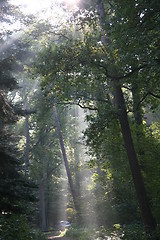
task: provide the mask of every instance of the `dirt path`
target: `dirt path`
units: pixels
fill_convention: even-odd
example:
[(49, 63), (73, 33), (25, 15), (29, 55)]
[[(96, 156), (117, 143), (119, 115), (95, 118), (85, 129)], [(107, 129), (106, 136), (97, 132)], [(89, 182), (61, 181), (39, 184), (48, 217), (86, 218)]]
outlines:
[(57, 240), (72, 240), (72, 239), (64, 237), (63, 237), (52, 236), (47, 238), (50, 240), (52, 239)]

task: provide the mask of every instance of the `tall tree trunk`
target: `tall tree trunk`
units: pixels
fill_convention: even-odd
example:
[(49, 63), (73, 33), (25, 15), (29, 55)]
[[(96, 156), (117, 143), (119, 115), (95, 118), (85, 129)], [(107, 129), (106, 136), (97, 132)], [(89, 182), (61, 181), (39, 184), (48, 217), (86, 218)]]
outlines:
[[(29, 116), (30, 115), (26, 114), (25, 119), (25, 133), (26, 139), (25, 154), (25, 175), (27, 175), (28, 171), (29, 163), (29, 159), (30, 143), (29, 127)], [(26, 89), (26, 84), (24, 78), (23, 80), (23, 91), (22, 89), (23, 97), (23, 106), (24, 110), (27, 110), (28, 106), (27, 96)]]
[(30, 142), (29, 127), (29, 115), (26, 115), (25, 118), (25, 126), (26, 136), (26, 140), (25, 155), (25, 175), (27, 174), (29, 165), (29, 152), (30, 148), (29, 150), (30, 146)]
[(44, 183), (44, 179), (42, 178), (40, 182), (40, 205), (41, 221), (41, 225), (42, 231), (46, 231), (47, 226), (46, 225), (46, 216), (45, 201), (45, 194)]
[(140, 166), (142, 170), (145, 170), (145, 156), (144, 145), (142, 143), (145, 139), (145, 135), (143, 126), (142, 109), (141, 111), (140, 100), (139, 90), (137, 84), (138, 83), (133, 82), (132, 84), (132, 88), (133, 106), (133, 111), (136, 127), (135, 132), (136, 130), (136, 136), (137, 148), (137, 152), (140, 157), (141, 157)]
[(56, 125), (59, 139), (61, 149), (64, 161), (66, 171), (67, 175), (70, 188), (74, 204), (75, 208), (77, 212), (78, 215), (79, 213), (79, 207), (78, 200), (75, 188), (73, 184), (73, 182), (71, 174), (69, 167), (68, 161), (65, 149), (62, 135), (59, 121), (55, 105), (53, 108), (53, 113), (55, 120)]
[(129, 124), (128, 119), (123, 93), (119, 82), (114, 80), (113, 81), (115, 92), (115, 99), (118, 116), (121, 127), (123, 137), (127, 154), (133, 179), (136, 191), (139, 204), (141, 211), (142, 218), (147, 230), (153, 230), (156, 228), (156, 224), (151, 211), (147, 197), (145, 188), (141, 173), (140, 168), (136, 154), (133, 141), (132, 139), (131, 132)]
[(132, 89), (133, 105), (133, 110), (135, 121), (137, 125), (142, 125), (143, 119), (142, 121), (142, 116), (140, 106), (140, 97), (139, 95), (137, 83), (132, 83)]
[[(79, 202), (81, 197), (81, 193), (80, 176), (79, 166), (80, 162), (80, 153), (82, 149), (81, 150), (79, 144), (74, 140), (73, 146), (74, 150), (75, 167), (75, 180), (76, 190), (77, 190), (76, 192), (79, 199)], [(74, 128), (75, 140), (78, 135), (79, 138), (79, 134), (77, 130), (77, 126), (79, 126), (79, 124), (77, 118), (79, 118), (80, 117), (78, 111), (77, 106), (74, 106), (74, 117), (75, 121), (74, 124)]]
[[(153, 217), (147, 197), (145, 188), (141, 173), (140, 168), (135, 150), (134, 145), (131, 134), (131, 132), (129, 124), (128, 119), (125, 102), (123, 94), (121, 87), (120, 82), (115, 80), (116, 79), (112, 79), (112, 81), (115, 93), (115, 98), (117, 111), (119, 120), (121, 127), (123, 137), (127, 154), (134, 183), (137, 195), (137, 197), (141, 211), (142, 218), (146, 228), (146, 231), (151, 230), (155, 230), (156, 226), (156, 223)], [(99, 14), (100, 23), (103, 30), (103, 25), (104, 9), (104, 5), (102, 0), (95, 0), (95, 1), (97, 5), (97, 10)], [(103, 43), (106, 44), (106, 42)]]

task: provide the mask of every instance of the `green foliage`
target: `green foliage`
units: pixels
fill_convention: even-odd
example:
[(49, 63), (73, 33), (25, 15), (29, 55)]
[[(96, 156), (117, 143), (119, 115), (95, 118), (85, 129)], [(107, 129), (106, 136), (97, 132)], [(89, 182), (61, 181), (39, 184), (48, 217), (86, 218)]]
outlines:
[(43, 233), (39, 230), (35, 229), (31, 229), (33, 230), (30, 230), (29, 235), (29, 239), (27, 240), (46, 240), (47, 239), (44, 233)]
[(154, 215), (157, 220), (158, 224), (160, 221), (160, 214), (159, 216), (160, 210), (160, 194), (159, 196), (160, 188), (160, 179), (159, 175), (160, 169), (160, 162), (159, 164), (160, 152), (159, 136), (160, 128), (158, 121), (157, 123), (153, 124), (149, 127), (146, 127), (146, 140), (144, 144), (145, 155), (144, 156), (145, 163), (144, 166), (145, 170), (144, 173), (144, 177), (146, 184), (147, 189), (150, 194), (150, 200)]
[[(105, 220), (102, 224), (107, 224), (110, 220), (110, 218), (107, 219), (108, 214), (112, 213), (111, 219), (113, 220), (115, 216), (118, 217), (118, 221), (121, 223), (126, 223), (131, 222), (138, 218), (139, 220), (139, 215), (135, 196), (135, 192), (129, 168), (124, 150), (123, 142), (118, 122), (114, 118), (110, 123), (103, 121), (107, 118), (103, 118), (105, 114), (101, 115), (99, 114), (96, 116), (90, 115), (90, 122), (88, 127), (85, 133), (87, 140), (87, 144), (90, 148), (90, 152), (92, 155), (92, 157), (88, 164), (89, 166), (95, 174), (94, 180), (96, 184), (95, 193), (97, 201), (97, 205), (98, 209), (105, 209), (105, 211), (99, 211), (98, 213), (100, 221)], [(102, 191), (99, 191), (100, 187), (97, 186), (101, 186)], [(110, 205), (110, 212), (107, 207)], [(106, 213), (106, 217), (102, 216)]]
[(158, 229), (151, 233), (148, 232), (147, 236), (146, 233), (144, 226), (138, 223), (134, 223), (136, 224), (125, 225), (121, 226), (120, 230), (123, 232), (122, 237), (121, 239), (126, 240), (136, 240), (134, 239), (141, 240), (146, 240), (146, 239), (150, 240), (154, 240), (159, 239), (160, 236), (158, 232)]
[(4, 218), (2, 222), (1, 221), (0, 237), (2, 240), (9, 239), (7, 240), (11, 240), (15, 239), (20, 240), (24, 239), (25, 240), (29, 240), (29, 227), (24, 216), (20, 215), (14, 215), (16, 214), (9, 216)]
[(34, 193), (35, 188), (36, 190), (36, 185), (31, 181), (26, 179), (20, 172), (19, 170), (20, 166), (20, 164), (17, 159), (4, 152), (0, 152), (1, 159), (1, 163), (0, 167), (1, 171), (0, 178), (0, 195), (1, 193), (0, 206), (1, 212), (8, 213), (30, 213), (31, 208), (25, 207), (30, 203), (28, 202), (32, 202), (36, 201), (36, 199)]
[(78, 228), (72, 228), (68, 230), (66, 234), (67, 237), (71, 237), (75, 239), (84, 240), (84, 239), (86, 240), (90, 240), (91, 238), (91, 230), (89, 231), (88, 229), (82, 228), (80, 228), (76, 229)]
[[(116, 79), (122, 83), (126, 103), (130, 118), (130, 125), (132, 126), (133, 138), (141, 169), (152, 205), (157, 219), (159, 219), (159, 198), (157, 194), (159, 187), (159, 174), (158, 176), (159, 165), (158, 161), (159, 155), (158, 150), (156, 150), (157, 142), (154, 138), (149, 138), (147, 130), (145, 133), (143, 124), (137, 127), (136, 116), (138, 111), (143, 119), (142, 107), (145, 113), (145, 106), (155, 109), (159, 102), (159, 84), (159, 25), (160, 17), (157, 8), (157, 1), (150, 3), (147, 1), (112, 1), (112, 3), (105, 3), (105, 11), (102, 25), (106, 33), (107, 44), (103, 42), (104, 32), (102, 32), (96, 17), (83, 25), (83, 31), (82, 36), (78, 35), (73, 39), (69, 37), (67, 40), (58, 44), (51, 44), (41, 52), (35, 65), (35, 73), (41, 75), (41, 86), (48, 99), (53, 99), (55, 102), (76, 103), (84, 107), (93, 108), (97, 110), (93, 114), (89, 113), (88, 120), (89, 126), (85, 133), (86, 140), (91, 158), (89, 165), (97, 179), (95, 181), (102, 186), (103, 190), (100, 196), (103, 200), (106, 198), (119, 214), (119, 223), (129, 223), (140, 218), (139, 210), (137, 205), (136, 196), (128, 163), (121, 131), (114, 105), (115, 98), (112, 83)], [(103, 206), (97, 200), (97, 206)], [(142, 133), (143, 137), (139, 137)], [(135, 100), (133, 96), (135, 93)]]
[[(71, 227), (67, 232), (66, 235), (67, 237), (71, 237), (75, 239), (79, 239), (83, 240), (87, 239), (88, 240), (102, 240), (107, 239), (120, 240), (146, 240), (146, 233), (143, 225), (142, 225), (138, 223), (133, 223), (135, 224), (126, 225), (114, 224), (114, 226), (110, 228), (106, 228), (102, 226), (101, 227), (92, 229), (83, 227), (76, 226), (76, 225)], [(148, 234), (147, 239), (154, 240), (159, 239), (156, 237), (159, 237), (158, 233), (158, 229), (156, 232), (152, 233), (152, 237), (150, 234)]]
[(66, 234), (67, 237), (71, 237), (78, 240), (78, 239), (83, 240), (102, 240), (107, 239), (120, 240), (122, 235), (122, 234), (121, 230), (116, 230), (112, 228), (110, 229), (106, 229), (106, 228), (102, 226), (97, 228), (89, 228), (77, 226), (74, 226), (68, 230)]
[(145, 231), (143, 226), (138, 224), (133, 224), (131, 225), (127, 225), (122, 227), (123, 235), (122, 239), (127, 240), (136, 240), (134, 239), (141, 240), (145, 240), (146, 238), (146, 236)]
[(3, 240), (14, 240), (12, 239), (20, 240), (24, 239), (25, 240), (40, 240), (38, 239), (44, 240), (46, 239), (44, 234), (43, 234), (38, 230), (34, 229), (29, 225), (27, 220), (24, 215), (12, 214), (11, 216), (7, 216), (7, 215), (2, 218), (1, 217), (0, 223), (1, 227), (0, 228), (0, 239)]

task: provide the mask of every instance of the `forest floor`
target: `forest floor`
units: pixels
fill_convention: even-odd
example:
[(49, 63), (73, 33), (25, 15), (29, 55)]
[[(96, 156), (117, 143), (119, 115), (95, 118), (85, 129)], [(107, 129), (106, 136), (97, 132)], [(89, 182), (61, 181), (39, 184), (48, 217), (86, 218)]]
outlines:
[(55, 236), (52, 236), (48, 237), (48, 239), (61, 240), (73, 240), (70, 238), (63, 237)]
[(66, 230), (63, 232), (50, 232), (47, 238), (48, 238), (48, 240), (54, 239), (55, 240), (74, 240), (70, 238), (64, 236), (66, 232)]

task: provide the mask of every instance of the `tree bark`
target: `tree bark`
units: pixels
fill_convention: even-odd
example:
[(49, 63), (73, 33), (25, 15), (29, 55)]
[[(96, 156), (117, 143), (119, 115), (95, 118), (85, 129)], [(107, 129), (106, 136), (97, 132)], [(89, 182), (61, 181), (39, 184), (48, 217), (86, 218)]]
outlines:
[[(151, 231), (156, 229), (156, 223), (153, 217), (149, 203), (146, 193), (146, 192), (139, 165), (131, 134), (126, 108), (124, 97), (119, 80), (113, 79), (112, 80), (114, 90), (115, 100), (118, 116), (121, 128), (127, 154), (133, 179), (134, 184), (135, 186), (137, 197), (141, 211), (142, 218), (147, 231)], [(97, 5), (97, 10), (99, 14), (100, 23), (103, 31), (103, 25), (104, 9), (104, 5), (102, 0), (95, 0), (95, 1)], [(107, 43), (103, 41), (104, 45)]]
[(156, 226), (156, 223), (154, 219), (151, 211), (144, 184), (141, 173), (140, 168), (135, 150), (134, 145), (131, 134), (130, 126), (129, 125), (125, 102), (122, 90), (119, 82), (113, 80), (113, 83), (115, 91), (115, 99), (118, 116), (121, 128), (124, 141), (127, 154), (133, 179), (134, 184), (135, 186), (137, 197), (141, 211), (142, 218), (147, 230), (155, 230)]
[(59, 139), (61, 149), (64, 161), (66, 171), (67, 175), (70, 188), (73, 200), (74, 205), (77, 212), (78, 214), (79, 212), (79, 206), (76, 192), (75, 187), (74, 187), (72, 178), (71, 173), (69, 167), (68, 161), (65, 149), (62, 135), (59, 121), (55, 105), (53, 108), (53, 113), (55, 120), (56, 125)]
[(29, 150), (30, 146), (28, 145), (30, 145), (30, 141), (29, 128), (29, 117), (27, 114), (25, 117), (25, 125), (26, 137), (26, 141), (25, 156), (25, 175), (27, 174), (29, 165)]
[[(74, 141), (73, 145), (74, 151), (75, 166), (75, 180), (76, 190), (77, 190), (76, 192), (79, 199), (80, 202), (81, 194), (80, 178), (79, 163), (80, 165), (80, 153), (82, 149), (80, 149), (80, 146)], [(74, 126), (75, 126), (74, 128), (75, 140), (77, 136), (79, 136), (76, 128), (78, 125), (79, 127), (77, 119), (79, 116), (77, 108), (79, 107), (75, 106), (74, 109), (74, 115), (75, 119)]]
[(132, 89), (133, 105), (133, 110), (135, 121), (137, 125), (142, 125), (143, 122), (142, 117), (141, 111), (139, 103), (140, 103), (140, 97), (138, 92), (138, 88), (136, 83), (132, 83)]
[(141, 158), (140, 164), (140, 168), (143, 170), (145, 170), (145, 156), (144, 145), (142, 143), (145, 139), (145, 135), (143, 125), (142, 111), (140, 103), (140, 97), (139, 90), (137, 85), (138, 84), (133, 82), (132, 84), (132, 88), (133, 106), (133, 111), (136, 127), (135, 131), (136, 131), (137, 150), (137, 153)]
[[(29, 114), (26, 114), (25, 117), (25, 133), (26, 139), (25, 154), (25, 175), (27, 175), (29, 166), (29, 157), (30, 145), (30, 141), (29, 126)], [(24, 111), (27, 111), (28, 105), (27, 97), (26, 88), (26, 84), (24, 79), (23, 81), (23, 91), (22, 89), (23, 97), (23, 105)]]
[(43, 177), (40, 182), (40, 204), (41, 220), (41, 225), (42, 231), (46, 231), (47, 226), (46, 225), (46, 216), (45, 201), (45, 195), (44, 182)]

